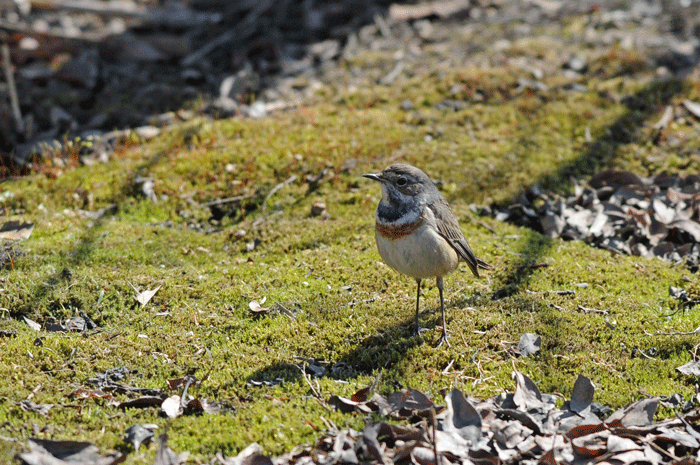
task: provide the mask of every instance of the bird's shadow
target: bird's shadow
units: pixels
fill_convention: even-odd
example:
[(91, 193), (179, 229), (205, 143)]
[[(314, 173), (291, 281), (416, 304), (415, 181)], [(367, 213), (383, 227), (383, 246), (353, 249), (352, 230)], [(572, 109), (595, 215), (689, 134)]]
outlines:
[[(254, 372), (247, 377), (247, 382), (255, 384), (276, 384), (282, 382), (294, 382), (301, 379), (304, 369), (307, 374), (318, 375), (320, 366), (324, 375), (334, 379), (349, 380), (361, 375), (370, 375), (392, 369), (404, 360), (408, 352), (421, 345), (437, 347), (440, 337), (441, 312), (436, 287), (424, 285), (421, 292), (421, 309), (419, 319), (421, 326), (421, 335), (416, 335), (413, 306), (405, 312), (405, 317), (391, 325), (375, 329), (371, 334), (366, 335), (350, 350), (331, 360), (304, 358), (296, 358), (275, 362)], [(477, 307), (491, 297), (484, 295), (472, 295), (445, 304), (448, 318), (451, 312), (467, 306)], [(448, 320), (448, 326), (454, 339), (458, 329), (451, 328)]]
[[(247, 382), (293, 382), (302, 378), (302, 370), (307, 366), (306, 373), (317, 374), (317, 366), (324, 367), (324, 375), (337, 379), (352, 379), (360, 375), (368, 375), (391, 368), (401, 362), (407, 353), (413, 348), (422, 344), (433, 344), (433, 338), (424, 333), (422, 337), (415, 335), (415, 320), (412, 315), (393, 325), (379, 329), (366, 336), (350, 350), (342, 354), (335, 360), (320, 360), (316, 363), (311, 362), (315, 367), (309, 367), (309, 362), (301, 359), (289, 360), (273, 363), (251, 374), (248, 378)], [(421, 312), (421, 320), (427, 319), (427, 315)]]

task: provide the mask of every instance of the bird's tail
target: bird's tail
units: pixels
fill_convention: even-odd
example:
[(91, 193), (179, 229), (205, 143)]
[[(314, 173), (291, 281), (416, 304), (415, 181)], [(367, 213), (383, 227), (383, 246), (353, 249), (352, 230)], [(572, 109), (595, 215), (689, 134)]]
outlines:
[(489, 270), (493, 269), (493, 266), (492, 265), (477, 257), (476, 256), (477, 267), (481, 269)]

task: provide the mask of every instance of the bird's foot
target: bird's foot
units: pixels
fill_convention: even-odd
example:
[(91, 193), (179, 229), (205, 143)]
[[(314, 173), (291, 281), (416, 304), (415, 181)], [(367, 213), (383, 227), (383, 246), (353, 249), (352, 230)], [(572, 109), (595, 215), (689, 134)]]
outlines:
[(431, 329), (429, 328), (424, 328), (421, 326), (417, 326), (413, 328), (413, 335), (418, 337), (422, 342), (423, 338), (423, 333), (427, 332)]
[(449, 342), (448, 338), (447, 331), (443, 328), (441, 336), (438, 341), (438, 343), (436, 347), (440, 347), (444, 343), (447, 347), (451, 347), (451, 345)]
[(417, 336), (422, 339), (422, 333), (424, 333), (428, 331), (430, 329), (428, 328), (418, 326), (414, 328), (414, 336)]

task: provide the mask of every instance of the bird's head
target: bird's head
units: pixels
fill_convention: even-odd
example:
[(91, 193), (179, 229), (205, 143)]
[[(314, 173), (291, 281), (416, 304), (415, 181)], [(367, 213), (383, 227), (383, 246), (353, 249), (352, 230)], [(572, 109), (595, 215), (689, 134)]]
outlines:
[(371, 173), (362, 175), (365, 177), (380, 182), (382, 189), (383, 196), (382, 201), (394, 205), (408, 203), (412, 203), (421, 204), (425, 202), (425, 195), (429, 193), (437, 190), (435, 186), (428, 176), (421, 170), (410, 165), (404, 164), (395, 164), (386, 168), (380, 173), (375, 174)]

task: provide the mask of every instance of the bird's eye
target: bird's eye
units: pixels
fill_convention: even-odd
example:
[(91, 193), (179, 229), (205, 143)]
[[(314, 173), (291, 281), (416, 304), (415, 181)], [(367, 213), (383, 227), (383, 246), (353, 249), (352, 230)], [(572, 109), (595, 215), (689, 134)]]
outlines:
[(396, 184), (399, 186), (404, 186), (407, 184), (407, 180), (405, 177), (401, 176), (396, 180)]

